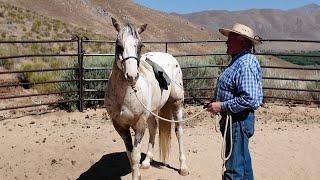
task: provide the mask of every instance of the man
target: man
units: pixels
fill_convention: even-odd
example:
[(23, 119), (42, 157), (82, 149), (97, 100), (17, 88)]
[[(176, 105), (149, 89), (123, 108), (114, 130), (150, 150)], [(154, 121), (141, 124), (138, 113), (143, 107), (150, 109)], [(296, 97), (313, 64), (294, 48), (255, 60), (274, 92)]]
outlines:
[[(215, 94), (213, 98), (215, 102), (210, 103), (207, 108), (208, 111), (215, 114), (219, 112), (222, 117), (220, 121), (220, 129), (222, 133), (224, 132), (227, 116), (227, 114), (231, 114), (232, 120), (232, 150), (230, 158), (226, 162), (226, 169), (223, 175), (223, 179), (234, 179), (249, 180), (253, 179), (253, 174), (250, 154), (248, 146), (249, 142), (249, 138), (254, 134), (254, 111), (261, 105), (263, 97), (262, 88), (262, 75), (261, 68), (257, 59), (252, 53), (255, 45), (261, 44), (261, 41), (255, 37), (252, 29), (244, 25), (236, 23), (232, 29), (223, 28), (218, 30), (225, 36), (228, 37), (227, 43), (227, 54), (231, 55), (232, 59), (230, 63), (224, 72), (220, 76), (217, 83)], [(227, 131), (226, 142), (226, 149), (225, 154), (228, 155), (230, 150), (230, 132)]]

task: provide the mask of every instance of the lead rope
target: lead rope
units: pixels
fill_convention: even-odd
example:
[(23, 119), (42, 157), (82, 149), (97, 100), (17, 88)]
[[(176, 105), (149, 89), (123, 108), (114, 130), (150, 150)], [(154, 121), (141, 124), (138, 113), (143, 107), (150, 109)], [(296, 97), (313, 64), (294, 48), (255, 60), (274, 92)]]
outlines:
[[(232, 117), (230, 113), (228, 112), (227, 114), (225, 126), (223, 139), (221, 151), (221, 157), (223, 162), (222, 169), (222, 173), (221, 171), (222, 177), (223, 180), (224, 172), (226, 169), (225, 165), (226, 162), (231, 156), (233, 148), (233, 145), (232, 140), (233, 142), (232, 133)], [(229, 153), (227, 157), (225, 156), (226, 146), (226, 141), (227, 129), (229, 125), (230, 135), (230, 148)]]
[(205, 111), (207, 110), (205, 109), (204, 109), (192, 116), (183, 120), (180, 120), (178, 121), (164, 118), (154, 113), (146, 107), (146, 105), (142, 102), (141, 101), (138, 97), (136, 92), (138, 91), (134, 88), (136, 87), (132, 87), (132, 88), (137, 99), (142, 106), (150, 113), (154, 116), (160, 119), (161, 120), (173, 123), (185, 122), (190, 120), (196, 117)]

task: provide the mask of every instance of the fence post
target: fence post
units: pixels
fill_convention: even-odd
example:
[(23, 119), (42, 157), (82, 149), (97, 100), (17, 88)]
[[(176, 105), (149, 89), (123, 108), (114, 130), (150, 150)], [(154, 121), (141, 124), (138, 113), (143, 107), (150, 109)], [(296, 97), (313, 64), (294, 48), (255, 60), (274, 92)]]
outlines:
[(83, 112), (83, 108), (84, 104), (83, 105), (84, 100), (83, 93), (84, 95), (83, 88), (83, 79), (84, 81), (83, 72), (83, 54), (82, 42), (82, 38), (78, 37), (77, 36), (78, 40), (78, 70), (79, 88), (79, 107), (78, 107), (80, 112)]
[(167, 54), (168, 50), (168, 42), (165, 42), (165, 51)]

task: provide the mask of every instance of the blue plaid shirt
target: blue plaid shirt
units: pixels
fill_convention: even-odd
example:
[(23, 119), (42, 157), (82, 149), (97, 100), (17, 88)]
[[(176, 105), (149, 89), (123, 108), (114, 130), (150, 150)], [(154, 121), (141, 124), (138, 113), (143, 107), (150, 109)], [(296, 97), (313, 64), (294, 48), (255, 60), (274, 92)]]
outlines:
[(257, 59), (250, 51), (244, 51), (235, 56), (231, 61), (229, 65), (226, 69), (220, 76), (218, 80), (213, 100), (222, 102), (222, 111), (229, 111), (235, 113), (237, 113), (246, 109), (251, 109), (256, 110), (261, 104), (263, 99), (262, 84), (262, 73), (261, 68)]

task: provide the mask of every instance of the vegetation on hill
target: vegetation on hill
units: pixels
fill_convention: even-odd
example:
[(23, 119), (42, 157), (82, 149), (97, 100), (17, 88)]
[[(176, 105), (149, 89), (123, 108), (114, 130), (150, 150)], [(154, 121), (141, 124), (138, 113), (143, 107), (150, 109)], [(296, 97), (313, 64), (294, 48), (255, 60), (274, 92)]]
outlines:
[[(93, 39), (108, 39), (107, 37), (101, 34), (97, 34), (82, 28), (77, 27), (63, 22), (59, 20), (53, 19), (36, 13), (31, 11), (0, 2), (0, 31), (1, 41), (22, 40), (66, 40), (71, 39), (76, 36), (81, 37), (89, 37)], [(26, 54), (57, 53), (73, 52), (76, 51), (76, 45), (66, 45), (65, 43), (45, 44), (40, 43), (34, 44), (18, 44), (14, 43), (10, 44), (0, 44), (0, 56), (10, 56)], [(101, 47), (95, 46), (93, 45), (86, 48), (92, 51), (112, 51), (110, 48), (106, 50)], [(4, 65), (4, 61), (2, 61), (0, 65)], [(10, 68), (14, 65), (9, 65)]]

